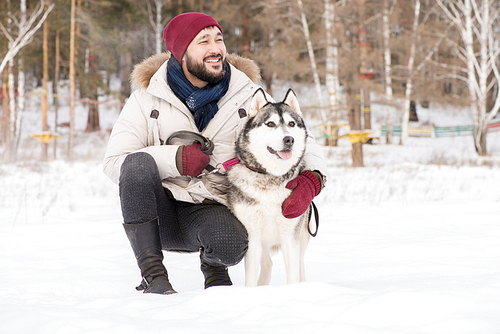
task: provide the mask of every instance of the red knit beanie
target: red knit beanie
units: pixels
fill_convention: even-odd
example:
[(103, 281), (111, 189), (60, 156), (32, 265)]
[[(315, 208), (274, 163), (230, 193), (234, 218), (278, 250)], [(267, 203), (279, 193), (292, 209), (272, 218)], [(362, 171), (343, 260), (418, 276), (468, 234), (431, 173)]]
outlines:
[(178, 15), (171, 20), (164, 29), (163, 38), (165, 42), (166, 49), (172, 53), (173, 55), (180, 63), (185, 52), (188, 46), (196, 35), (205, 28), (211, 26), (215, 26), (219, 28), (222, 33), (222, 30), (216, 20), (210, 16), (202, 13), (192, 12), (191, 12)]

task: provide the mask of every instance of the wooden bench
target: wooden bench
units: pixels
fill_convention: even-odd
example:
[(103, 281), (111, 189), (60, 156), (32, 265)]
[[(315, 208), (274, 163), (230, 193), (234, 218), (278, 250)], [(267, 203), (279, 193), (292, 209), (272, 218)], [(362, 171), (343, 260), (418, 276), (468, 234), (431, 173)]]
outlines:
[(328, 144), (329, 146), (333, 146), (333, 140), (341, 138), (338, 135), (339, 130), (342, 129), (346, 132), (349, 132), (349, 123), (340, 123), (336, 124), (332, 123), (323, 123), (325, 124), (320, 124), (319, 126), (324, 134), (323, 136), (317, 137), (314, 139), (318, 140), (322, 139), (326, 139), (328, 140)]
[[(333, 140), (344, 138), (348, 138), (352, 143), (361, 142), (366, 144), (369, 140), (371, 144), (373, 140), (379, 140), (380, 138), (376, 136), (373, 136), (371, 131), (367, 130), (355, 131), (350, 131), (349, 123), (340, 123), (336, 124), (330, 123), (322, 124), (321, 123), (320, 127), (325, 134), (322, 136), (314, 138), (317, 140), (324, 139), (328, 139), (328, 145), (333, 147)], [(341, 135), (338, 135), (340, 129), (344, 130), (345, 133)]]
[(372, 135), (372, 131), (358, 130), (360, 131), (352, 131), (345, 134), (339, 137), (339, 139), (342, 138), (349, 138), (351, 144), (355, 144), (356, 143), (361, 142), (364, 144), (371, 140), (378, 140), (381, 138)]
[[(434, 131), (434, 127), (430, 126), (432, 127), (409, 127), (408, 130), (408, 135), (412, 137), (432, 137)], [(393, 126), (393, 136), (401, 136), (401, 126), (397, 125), (399, 126)], [(381, 130), (381, 136), (385, 136), (387, 133), (387, 127), (382, 125)]]
[(436, 138), (437, 137), (441, 137), (460, 136), (471, 135), (473, 130), (473, 126), (471, 125), (465, 125), (463, 126), (457, 126), (439, 127), (435, 126), (434, 129)]

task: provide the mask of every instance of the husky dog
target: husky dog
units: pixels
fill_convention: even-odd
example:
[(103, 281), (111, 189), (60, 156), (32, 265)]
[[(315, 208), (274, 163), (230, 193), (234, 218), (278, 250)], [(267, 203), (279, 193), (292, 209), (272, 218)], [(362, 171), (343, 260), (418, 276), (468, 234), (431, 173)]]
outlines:
[[(249, 241), (248, 250), (245, 257), (245, 286), (265, 285), (270, 283), (272, 265), (271, 254), (281, 248), (284, 258), (288, 283), (305, 282), (304, 255), (309, 239), (307, 216), (308, 218), (309, 210), (298, 218), (288, 219), (282, 215), (282, 204), (292, 191), (284, 187), (288, 182), (298, 176), (304, 167), (302, 161), (306, 146), (306, 130), (295, 93), (290, 89), (281, 103), (271, 103), (267, 101), (264, 91), (260, 89), (254, 94), (248, 120), (237, 141), (236, 150), (239, 163), (230, 168), (227, 173), (230, 186), (228, 192), (228, 207), (247, 229)], [(259, 277), (259, 262), (262, 270)]]

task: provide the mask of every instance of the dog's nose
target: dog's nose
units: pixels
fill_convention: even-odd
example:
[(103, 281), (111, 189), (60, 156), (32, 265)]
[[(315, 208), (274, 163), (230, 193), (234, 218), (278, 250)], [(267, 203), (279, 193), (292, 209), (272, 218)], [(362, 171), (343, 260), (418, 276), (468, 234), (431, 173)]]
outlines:
[(291, 136), (286, 136), (283, 138), (284, 144), (287, 148), (288, 147), (292, 146), (294, 143), (294, 138)]

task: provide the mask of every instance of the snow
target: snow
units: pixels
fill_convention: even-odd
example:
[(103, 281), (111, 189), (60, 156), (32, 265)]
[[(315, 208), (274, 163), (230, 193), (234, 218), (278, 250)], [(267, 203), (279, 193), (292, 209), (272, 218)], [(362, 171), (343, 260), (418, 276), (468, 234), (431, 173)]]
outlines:
[[(234, 286), (204, 289), (198, 255), (166, 252), (164, 261), (177, 294), (165, 296), (143, 294), (134, 290), (141, 278), (130, 246), (123, 230), (117, 187), (102, 172), (101, 158), (106, 145), (107, 131), (89, 136), (79, 132), (76, 160), (70, 162), (60, 158), (47, 162), (36, 161), (40, 152), (36, 142), (26, 139), (21, 154), (23, 162), (0, 164), (0, 333), (377, 333), (498, 333), (500, 329), (500, 132), (488, 134), (489, 157), (476, 157), (470, 137), (442, 138), (409, 138), (407, 145), (363, 145), (366, 168), (351, 168), (349, 143), (343, 142), (336, 148), (324, 148), (329, 167), (328, 185), (315, 201), (321, 214), (318, 237), (311, 239), (306, 255), (307, 282), (288, 286), (281, 254), (276, 255), (271, 285), (262, 287), (245, 288), (243, 263), (229, 269)], [(38, 113), (34, 109), (24, 117), (26, 126), (30, 131), (36, 131)], [(118, 114), (117, 110), (110, 109), (103, 113), (101, 123), (106, 130)], [(441, 117), (439, 108), (431, 116), (444, 123), (453, 116), (449, 111)], [(86, 114), (79, 118), (77, 129), (84, 129)], [(61, 148), (66, 141), (62, 130)]]

